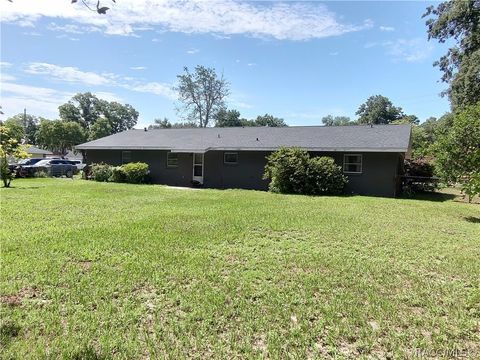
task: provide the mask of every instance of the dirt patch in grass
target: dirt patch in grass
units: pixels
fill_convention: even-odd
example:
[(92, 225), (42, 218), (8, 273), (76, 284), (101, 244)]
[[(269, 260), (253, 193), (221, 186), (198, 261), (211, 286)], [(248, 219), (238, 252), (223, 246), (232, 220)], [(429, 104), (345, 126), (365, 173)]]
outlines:
[(79, 268), (84, 273), (91, 271), (94, 261), (87, 259), (72, 259), (68, 262)]
[(30, 302), (40, 306), (42, 306), (49, 303), (50, 301), (42, 296), (42, 294), (37, 288), (33, 287), (27, 287), (22, 289), (15, 294), (3, 295), (0, 296), (0, 303), (10, 306), (14, 307), (16, 306), (20, 306), (28, 302)]

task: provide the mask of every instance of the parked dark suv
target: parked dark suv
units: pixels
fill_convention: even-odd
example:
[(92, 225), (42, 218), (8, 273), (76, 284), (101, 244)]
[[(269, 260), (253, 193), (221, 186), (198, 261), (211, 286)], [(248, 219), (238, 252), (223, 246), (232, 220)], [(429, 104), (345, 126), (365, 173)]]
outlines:
[(43, 171), (49, 176), (63, 176), (72, 177), (77, 171), (76, 165), (73, 165), (71, 161), (62, 159), (44, 159), (32, 165), (22, 166), (19, 170), (20, 176), (29, 177), (33, 176), (37, 173)]
[(20, 168), (20, 167), (25, 166), (33, 165), (44, 159), (45, 158), (27, 158), (29, 159), (24, 159), (19, 161), (18, 163), (10, 164), (8, 166), (10, 171), (17, 171), (17, 175)]

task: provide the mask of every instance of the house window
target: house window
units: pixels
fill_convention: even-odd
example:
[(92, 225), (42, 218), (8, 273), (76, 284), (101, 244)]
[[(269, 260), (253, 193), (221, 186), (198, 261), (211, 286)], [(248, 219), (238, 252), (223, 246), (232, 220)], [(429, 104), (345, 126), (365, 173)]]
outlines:
[(125, 164), (131, 162), (132, 158), (131, 155), (131, 151), (122, 151), (122, 164)]
[(344, 157), (343, 167), (343, 171), (344, 173), (357, 174), (361, 174), (362, 172), (362, 155), (360, 154), (345, 154)]
[(167, 152), (167, 167), (170, 168), (174, 168), (178, 167), (178, 153)]
[(224, 153), (224, 163), (227, 164), (237, 164), (238, 162), (238, 153), (234, 152), (228, 152)]

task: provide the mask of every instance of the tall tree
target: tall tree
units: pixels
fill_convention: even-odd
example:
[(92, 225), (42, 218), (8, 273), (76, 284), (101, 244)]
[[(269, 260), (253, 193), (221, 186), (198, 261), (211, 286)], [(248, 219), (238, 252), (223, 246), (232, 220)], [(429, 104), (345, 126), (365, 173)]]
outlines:
[(100, 119), (107, 119), (111, 131), (108, 135), (127, 130), (132, 128), (137, 124), (139, 113), (130, 104), (121, 104), (115, 101), (109, 102), (100, 98), (89, 92), (86, 93), (78, 93), (69, 101), (59, 107), (60, 118), (64, 121), (75, 122), (79, 123), (86, 132), (89, 138), (97, 138), (98, 134), (106, 131), (105, 120), (102, 120), (102, 123), (94, 128), (95, 123)]
[(195, 71), (192, 74), (186, 66), (184, 69), (184, 73), (177, 76), (178, 80), (178, 85), (175, 89), (178, 93), (178, 98), (182, 105), (178, 110), (181, 113), (185, 114), (188, 121), (195, 121), (199, 127), (204, 127), (208, 126), (210, 121), (219, 110), (225, 108), (225, 99), (229, 94), (229, 83), (224, 79), (223, 74), (219, 77), (213, 68), (208, 68), (199, 65), (195, 67)]
[(29, 144), (36, 144), (36, 133), (38, 129), (41, 118), (30, 114), (26, 114), (20, 113), (9, 118), (5, 121), (5, 125), (12, 124), (14, 123), (23, 128), (24, 136), (24, 140)]
[(54, 152), (64, 155), (76, 145), (80, 144), (86, 140), (86, 131), (76, 122), (72, 121), (50, 120), (41, 121), (37, 136), (38, 142), (40, 145)]
[(436, 150), (436, 166), (441, 177), (448, 183), (458, 183), (462, 184), (462, 190), (469, 195), (469, 201), (474, 196), (480, 194), (480, 102), (476, 105), (468, 106), (463, 110), (455, 114), (452, 123), (451, 130), (441, 135), (435, 146)]
[(275, 117), (274, 116), (269, 114), (264, 114), (266, 115), (261, 115), (256, 117), (255, 122), (256, 126), (280, 127), (285, 127), (289, 126), (285, 123), (284, 119)]
[(236, 110), (232, 110), (220, 109), (214, 117), (215, 121), (215, 126), (218, 127), (238, 127), (243, 126), (242, 121), (242, 119), (240, 119), (240, 112)]
[(7, 129), (8, 137), (14, 139), (20, 144), (24, 141), (25, 136), (24, 127), (20, 124), (18, 122), (7, 119), (4, 123), (0, 121), (0, 125), (4, 126)]
[(101, 111), (103, 115), (109, 122), (112, 129), (112, 133), (117, 133), (123, 131), (128, 130), (134, 127), (138, 120), (139, 113), (131, 105), (127, 104), (123, 105), (117, 102), (108, 102), (104, 100), (100, 100), (100, 104)]
[(428, 30), (428, 39), (437, 39), (441, 44), (450, 39), (454, 39), (455, 45), (450, 48), (447, 53), (434, 63), (434, 67), (438, 65), (443, 73), (442, 80), (450, 85), (448, 89), (441, 94), (449, 96), (453, 110), (467, 105), (473, 105), (480, 101), (480, 0), (452, 0), (443, 2), (435, 6), (429, 6), (422, 17), (429, 17), (426, 23)]
[(2, 179), (4, 187), (10, 187), (11, 182), (14, 176), (8, 165), (8, 160), (13, 157), (14, 158), (22, 158), (27, 157), (24, 146), (19, 143), (16, 137), (17, 135), (13, 134), (10, 128), (0, 124), (0, 178)]
[(73, 121), (79, 123), (87, 132), (95, 122), (102, 114), (102, 104), (98, 98), (93, 94), (89, 92), (84, 93), (78, 93), (70, 100), (66, 103), (60, 106), (59, 109), (60, 118), (65, 121)]
[(358, 123), (363, 124), (387, 124), (400, 119), (405, 115), (400, 107), (395, 107), (392, 103), (388, 98), (381, 95), (376, 95), (368, 98), (366, 102), (360, 106), (356, 113), (359, 117), (358, 119)]
[(148, 129), (159, 129), (172, 128), (172, 123), (168, 120), (169, 119), (165, 117), (162, 119), (158, 118), (154, 119), (154, 123), (148, 126)]
[(322, 123), (326, 126), (337, 126), (352, 125), (356, 124), (356, 123), (346, 116), (336, 116), (328, 115), (322, 118)]
[(92, 141), (109, 135), (113, 134), (113, 131), (109, 121), (106, 118), (102, 117), (97, 120), (92, 126), (89, 132), (88, 136), (88, 140)]

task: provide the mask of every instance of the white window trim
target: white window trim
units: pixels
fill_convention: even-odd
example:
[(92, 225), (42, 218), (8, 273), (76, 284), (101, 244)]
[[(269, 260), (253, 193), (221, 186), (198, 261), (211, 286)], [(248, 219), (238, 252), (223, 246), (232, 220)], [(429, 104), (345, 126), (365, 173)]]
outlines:
[[(126, 151), (122, 151), (122, 164), (124, 164), (128, 163), (132, 161), (132, 152), (130, 151), (124, 150)], [(125, 161), (125, 157), (124, 154), (125, 154), (128, 153), (129, 155), (129, 160), (127, 161)]]
[[(167, 168), (178, 168), (178, 153), (174, 153), (168, 152), (167, 155)], [(174, 165), (169, 164), (169, 157), (173, 155), (177, 155), (176, 156), (177, 163)]]
[[(238, 152), (224, 152), (224, 164), (230, 165), (234, 165), (238, 164)], [(235, 162), (227, 162), (226, 160), (226, 156), (228, 155), (236, 155), (236, 157), (237, 161)]]
[[(362, 174), (363, 172), (363, 155), (361, 154), (344, 154), (343, 163), (343, 172), (346, 174)], [(358, 172), (348, 171), (344, 170), (346, 169), (346, 165), (357, 165), (359, 164), (360, 166), (360, 171)], [(347, 156), (353, 156), (360, 157), (360, 163), (354, 163), (350, 162), (348, 164), (346, 161)]]

